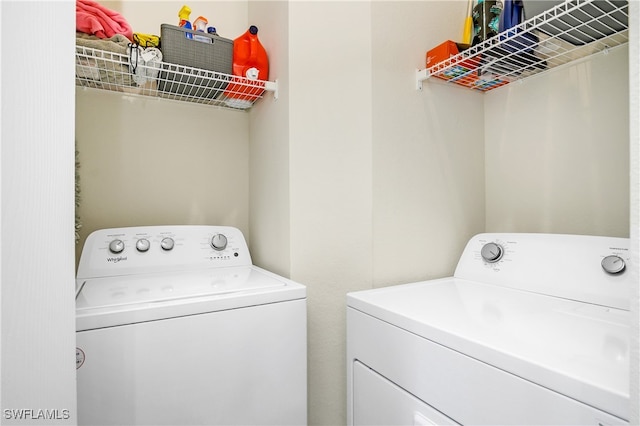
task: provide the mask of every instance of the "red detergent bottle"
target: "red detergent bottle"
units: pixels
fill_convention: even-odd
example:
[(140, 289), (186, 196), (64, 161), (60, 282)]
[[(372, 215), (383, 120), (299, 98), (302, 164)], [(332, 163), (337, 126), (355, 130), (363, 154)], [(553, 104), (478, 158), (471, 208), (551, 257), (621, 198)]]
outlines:
[(253, 24), (245, 33), (234, 40), (233, 51), (233, 77), (230, 83), (225, 90), (226, 102), (230, 107), (246, 109), (250, 107), (256, 99), (260, 97), (264, 91), (264, 83), (258, 83), (254, 80), (268, 80), (269, 68), (268, 57), (266, 51), (260, 42), (257, 35), (259, 29)]

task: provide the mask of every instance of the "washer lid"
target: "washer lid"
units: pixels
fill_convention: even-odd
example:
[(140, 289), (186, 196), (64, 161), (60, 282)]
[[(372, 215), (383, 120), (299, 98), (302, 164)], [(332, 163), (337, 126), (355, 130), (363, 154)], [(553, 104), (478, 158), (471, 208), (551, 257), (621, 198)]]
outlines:
[(455, 278), (442, 279), (365, 291), (349, 294), (347, 298), (349, 306), (437, 343), (622, 418), (629, 419), (629, 311), (615, 309)]
[(76, 297), (76, 331), (92, 329), (215, 311), (302, 298), (306, 297), (306, 289), (301, 285), (254, 266), (246, 267), (214, 268), (185, 272), (175, 272), (89, 279), (78, 284), (80, 288)]

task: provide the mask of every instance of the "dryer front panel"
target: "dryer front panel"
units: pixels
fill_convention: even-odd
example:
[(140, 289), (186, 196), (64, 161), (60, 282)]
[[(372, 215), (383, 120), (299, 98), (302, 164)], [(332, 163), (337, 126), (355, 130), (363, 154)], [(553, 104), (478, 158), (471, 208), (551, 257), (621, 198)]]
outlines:
[[(350, 307), (347, 310), (348, 420), (350, 425), (355, 425), (370, 410), (389, 410), (395, 412), (383, 414), (391, 419), (413, 419), (414, 407), (393, 403), (384, 408), (364, 405), (366, 401), (378, 404), (376, 397), (357, 395), (363, 389), (358, 384), (361, 374), (357, 372), (361, 363), (377, 374), (412, 395), (449, 419), (460, 424), (489, 425), (521, 425), (525, 424), (548, 425), (615, 425), (628, 424), (625, 420), (568, 397), (451, 349)], [(379, 392), (376, 390), (368, 390), (364, 392)]]

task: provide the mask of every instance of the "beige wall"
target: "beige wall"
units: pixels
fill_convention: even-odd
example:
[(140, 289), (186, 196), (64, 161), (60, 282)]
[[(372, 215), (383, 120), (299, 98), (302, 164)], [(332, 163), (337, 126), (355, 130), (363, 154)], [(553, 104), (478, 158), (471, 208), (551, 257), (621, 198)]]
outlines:
[(372, 214), (371, 109), (371, 8), (370, 2), (291, 2), (289, 8), (290, 115), (289, 124), (290, 145), (291, 231), (291, 277), (308, 286), (309, 377), (309, 424), (345, 424), (346, 395), (345, 360), (345, 295), (347, 291), (371, 287)]
[(76, 140), (80, 164), (81, 205), (79, 212), (82, 223), (81, 241), (77, 246), (78, 253), (87, 235), (94, 230), (103, 228), (163, 224), (211, 224), (237, 226), (248, 235), (248, 114), (218, 110), (197, 105), (130, 96), (91, 89), (78, 89), (76, 95)]
[(589, 234), (629, 237), (629, 120), (628, 49), (624, 46), (585, 61), (490, 92), (485, 96), (485, 131), (487, 198), (487, 231), (543, 232)]
[(283, 1), (255, 1), (250, 3), (249, 14), (249, 22), (258, 26), (260, 40), (269, 54), (270, 79), (278, 80), (279, 94), (277, 101), (271, 93), (251, 108), (249, 125), (250, 155), (250, 187), (249, 218), (251, 235), (250, 248), (253, 261), (261, 266), (281, 275), (290, 276), (290, 183), (289, 132), (289, 52), (288, 3)]
[(465, 2), (426, 1), (406, 2), (372, 2), (373, 79), (372, 83), (373, 151), (373, 253), (374, 283), (375, 287), (441, 277), (452, 274), (459, 254), (470, 237), (484, 229), (484, 191), (483, 98), (481, 94), (439, 84), (425, 84), (422, 91), (415, 90), (414, 71), (425, 67), (425, 51), (446, 39), (459, 40), (461, 27), (450, 22), (464, 22)]
[[(289, 31), (279, 42), (289, 44), (288, 68), (275, 76), (279, 80), (280, 98), (276, 103), (257, 105), (251, 116), (251, 215), (254, 259), (275, 264), (308, 287), (309, 314), (309, 420), (311, 424), (345, 424), (345, 294), (350, 291), (452, 273), (458, 254), (468, 237), (484, 228), (484, 148), (481, 140), (469, 138), (465, 127), (459, 125), (460, 115), (450, 113), (462, 107), (482, 110), (483, 98), (477, 94), (437, 87), (415, 92), (414, 69), (424, 66), (424, 43), (437, 44), (448, 19), (462, 19), (465, 5), (437, 2), (291, 2), (288, 9)], [(483, 114), (469, 115), (468, 122), (482, 134)], [(276, 118), (284, 102), (288, 102), (288, 117)], [(271, 8), (262, 8), (257, 16), (269, 16)], [(288, 124), (287, 137), (277, 129)], [(283, 217), (289, 217), (289, 225), (281, 226)], [(262, 3), (257, 1), (249, 6), (251, 11)], [(269, 45), (269, 34), (262, 39)], [(284, 59), (275, 59), (279, 67)], [(290, 253), (286, 250), (288, 234)]]
[(174, 25), (178, 24), (178, 11), (186, 4), (192, 9), (191, 21), (200, 16), (207, 18), (209, 26), (215, 26), (219, 35), (229, 39), (233, 39), (245, 32), (248, 27), (247, 21), (248, 5), (247, 0), (192, 0), (188, 1), (180, 0), (164, 0), (160, 1), (150, 0), (103, 0), (99, 3), (122, 14), (135, 32), (154, 34), (160, 35), (160, 25), (165, 23)]

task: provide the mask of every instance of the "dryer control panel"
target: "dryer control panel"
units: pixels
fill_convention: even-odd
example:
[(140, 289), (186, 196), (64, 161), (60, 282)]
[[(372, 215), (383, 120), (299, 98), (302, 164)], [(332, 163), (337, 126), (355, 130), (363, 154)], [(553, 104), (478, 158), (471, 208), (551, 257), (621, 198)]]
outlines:
[(148, 226), (104, 229), (93, 232), (85, 242), (77, 272), (77, 280), (91, 278), (187, 270), (201, 268), (239, 266), (250, 266), (252, 262), (245, 238), (238, 228), (224, 226), (176, 225), (174, 226)]
[(632, 276), (627, 270), (631, 259), (629, 251), (629, 238), (556, 234), (502, 233), (486, 233), (474, 236), (467, 244), (457, 266), (454, 277), (491, 284), (610, 307), (629, 310), (629, 298)]

